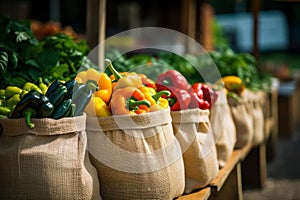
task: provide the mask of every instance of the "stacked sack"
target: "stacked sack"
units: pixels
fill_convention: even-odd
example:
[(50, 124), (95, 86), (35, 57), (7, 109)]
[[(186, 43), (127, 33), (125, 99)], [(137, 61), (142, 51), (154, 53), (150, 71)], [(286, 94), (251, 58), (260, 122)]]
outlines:
[[(76, 104), (76, 99), (72, 99), (73, 88), (77, 86), (74, 81), (63, 82), (59, 81), (54, 81), (42, 94), (37, 87), (23, 88), (24, 95), (22, 95), (18, 103), (12, 108), (12, 112), (7, 116), (0, 119), (1, 132), (0, 141), (0, 195), (1, 199), (55, 199), (59, 200), (64, 199), (101, 199), (99, 188), (99, 183), (95, 167), (91, 164), (87, 150), (86, 121), (86, 114), (80, 111), (81, 104)], [(87, 98), (76, 93), (88, 92), (92, 93), (93, 91), (88, 84), (74, 92), (83, 99)]]
[[(94, 165), (97, 170), (101, 187), (100, 188), (102, 199), (173, 199), (183, 194), (185, 184), (184, 173), (184, 165), (180, 145), (174, 135), (172, 127), (172, 121), (168, 101), (161, 96), (171, 94), (167, 91), (162, 91), (158, 92), (153, 81), (149, 79), (143, 74), (138, 74), (134, 72), (124, 72), (120, 73), (116, 71), (109, 60), (107, 60), (107, 65), (113, 74), (107, 79), (108, 76), (104, 73), (98, 73), (94, 71), (95, 78), (99, 84), (103, 84), (105, 79), (107, 80), (104, 94), (109, 94), (109, 98), (101, 98), (101, 94), (95, 93), (93, 97), (94, 101), (86, 107), (87, 119), (87, 128), (88, 148), (92, 164)], [(77, 78), (82, 80), (85, 72), (82, 72)], [(102, 103), (99, 108), (99, 98)]]

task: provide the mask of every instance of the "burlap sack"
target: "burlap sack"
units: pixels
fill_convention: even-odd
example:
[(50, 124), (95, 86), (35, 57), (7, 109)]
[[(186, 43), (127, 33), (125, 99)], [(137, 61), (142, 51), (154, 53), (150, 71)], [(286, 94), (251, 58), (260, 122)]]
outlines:
[(136, 115), (118, 115), (107, 117), (94, 118), (90, 117), (87, 118), (87, 125), (88, 145), (92, 163), (97, 169), (101, 187), (101, 196), (105, 199), (126, 199), (130, 200), (137, 199), (173, 199), (181, 195), (184, 190), (184, 169), (182, 155), (179, 143), (174, 136), (171, 123), (170, 110), (162, 110), (160, 111)]
[(253, 107), (251, 103), (249, 101), (249, 93), (247, 89), (242, 93), (240, 100), (238, 101), (230, 97), (226, 98), (228, 99), (228, 103), (231, 111), (233, 120), (236, 128), (236, 141), (235, 148), (241, 148), (247, 145), (248, 144), (252, 143), (254, 131), (253, 126), (253, 112), (252, 114)]
[(220, 90), (218, 98), (214, 105), (212, 107), (210, 113), (210, 121), (212, 130), (216, 144), (217, 155), (219, 166), (219, 168), (223, 168), (231, 156), (235, 146), (236, 140), (236, 129), (232, 116), (227, 100), (226, 95), (224, 90)]
[(252, 141), (254, 146), (256, 146), (260, 144), (264, 141), (265, 137), (265, 131), (264, 127), (265, 123), (265, 119), (262, 106), (266, 103), (265, 102), (266, 97), (264, 92), (263, 91), (251, 92), (253, 91), (248, 91), (249, 104), (251, 105), (251, 111), (253, 118), (253, 137)]
[(48, 118), (32, 120), (35, 125), (34, 129), (29, 129), (25, 123), (24, 118), (18, 119), (12, 119), (4, 118), (0, 120), (0, 124), (2, 128), (2, 134), (0, 138), (0, 199), (7, 199), (56, 200), (76, 200), (101, 199), (99, 189), (99, 184), (95, 168), (91, 165), (86, 148), (86, 134), (85, 130), (86, 116), (85, 115), (77, 117), (57, 120)]
[(190, 110), (174, 111), (171, 112), (174, 133), (181, 146), (183, 154), (184, 165), (185, 169), (185, 193), (189, 193), (196, 189), (201, 188), (206, 186), (217, 177), (219, 171), (216, 148), (214, 139), (213, 135), (211, 131), (209, 119), (209, 110), (189, 109)]

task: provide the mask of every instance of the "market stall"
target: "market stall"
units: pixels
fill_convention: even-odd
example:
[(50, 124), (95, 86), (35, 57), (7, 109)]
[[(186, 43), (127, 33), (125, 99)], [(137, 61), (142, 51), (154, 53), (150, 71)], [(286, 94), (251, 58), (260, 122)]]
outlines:
[[(242, 189), (247, 186), (263, 187), (266, 177), (266, 154), (268, 142), (277, 131), (277, 88), (272, 87), (272, 77), (258, 71), (255, 57), (248, 53), (237, 53), (228, 47), (206, 52), (196, 44), (191, 42), (191, 38), (173, 31), (162, 29), (135, 29), (142, 37), (133, 32), (105, 40), (105, 27), (106, 1), (88, 1), (87, 34), (85, 38), (75, 33), (70, 29), (64, 29), (56, 24), (46, 27), (32, 21), (20, 21), (6, 16), (0, 19), (1, 28), (0, 59), (1, 80), (0, 85), (1, 126), (0, 145), (0, 197), (6, 199), (22, 198), (42, 199), (46, 196), (50, 199), (236, 199), (242, 199)], [(154, 33), (159, 33), (161, 37), (180, 36), (178, 41), (185, 41), (179, 45), (170, 40), (172, 45), (158, 44), (159, 40), (151, 39)], [(185, 28), (189, 36), (194, 33), (195, 23)], [(193, 1), (188, 1), (183, 7), (194, 10)], [(186, 11), (185, 20), (197, 16)]]

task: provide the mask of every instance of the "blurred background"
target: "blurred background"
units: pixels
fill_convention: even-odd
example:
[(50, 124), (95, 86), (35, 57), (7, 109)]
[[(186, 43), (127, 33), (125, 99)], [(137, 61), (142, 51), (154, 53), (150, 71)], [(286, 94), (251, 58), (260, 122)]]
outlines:
[[(221, 1), (213, 0), (199, 0), (195, 1), (189, 0), (184, 1), (180, 0), (166, 0), (162, 1), (156, 0), (149, 1), (135, 0), (111, 0), (106, 2), (106, 27), (105, 32), (106, 38), (122, 31), (137, 27), (152, 26), (170, 28), (184, 33), (194, 38), (203, 46), (208, 50), (212, 49), (224, 42), (224, 36), (232, 49), (238, 52), (249, 52), (257, 54), (258, 48), (260, 61), (268, 64), (268, 70), (271, 70), (279, 76), (288, 76), (289, 69), (293, 70), (298, 68), (299, 59), (297, 55), (300, 50), (300, 39), (298, 36), (300, 32), (300, 3), (296, 0), (228, 0)], [(84, 0), (47, 0), (43, 1), (35, 0), (0, 0), (0, 13), (9, 15), (19, 19), (26, 18), (39, 21), (43, 23), (50, 22), (59, 22), (60, 26), (71, 28), (78, 34), (86, 34), (87, 30), (87, 4), (95, 0), (82, 1)], [(259, 10), (259, 15), (257, 21), (257, 30), (253, 27), (255, 18), (254, 15)], [(254, 37), (253, 33), (257, 33), (257, 41), (253, 41)], [(94, 24), (99, 20), (95, 15)], [(257, 47), (253, 46), (257, 42)]]

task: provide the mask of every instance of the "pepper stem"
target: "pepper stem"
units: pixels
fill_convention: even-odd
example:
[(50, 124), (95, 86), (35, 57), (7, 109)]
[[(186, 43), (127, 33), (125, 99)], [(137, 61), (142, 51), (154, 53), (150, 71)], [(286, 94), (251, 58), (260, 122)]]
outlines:
[(31, 118), (35, 115), (35, 113), (34, 109), (30, 108), (26, 108), (23, 112), (24, 113), (25, 121), (28, 127), (32, 129), (32, 127), (33, 129), (35, 125), (31, 122)]
[(172, 97), (173, 98), (168, 98), (168, 102), (170, 106), (173, 106), (176, 102), (177, 101), (176, 98)]
[(133, 99), (129, 99), (128, 104), (128, 109), (131, 110), (136, 110), (139, 105), (146, 105), (148, 107), (152, 106), (151, 105), (151, 103), (147, 100), (142, 100), (136, 101)]
[(152, 98), (157, 102), (160, 97), (164, 95), (166, 95), (168, 98), (171, 94), (171, 92), (167, 90), (162, 90), (156, 93), (157, 94), (152, 95)]
[(94, 80), (89, 80), (85, 83), (88, 88), (94, 92), (99, 90), (99, 87), (96, 81)]
[(112, 63), (109, 59), (105, 59), (106, 66), (108, 66), (108, 67), (114, 76), (116, 81), (118, 81), (121, 77), (122, 79), (122, 75), (113, 67)]

